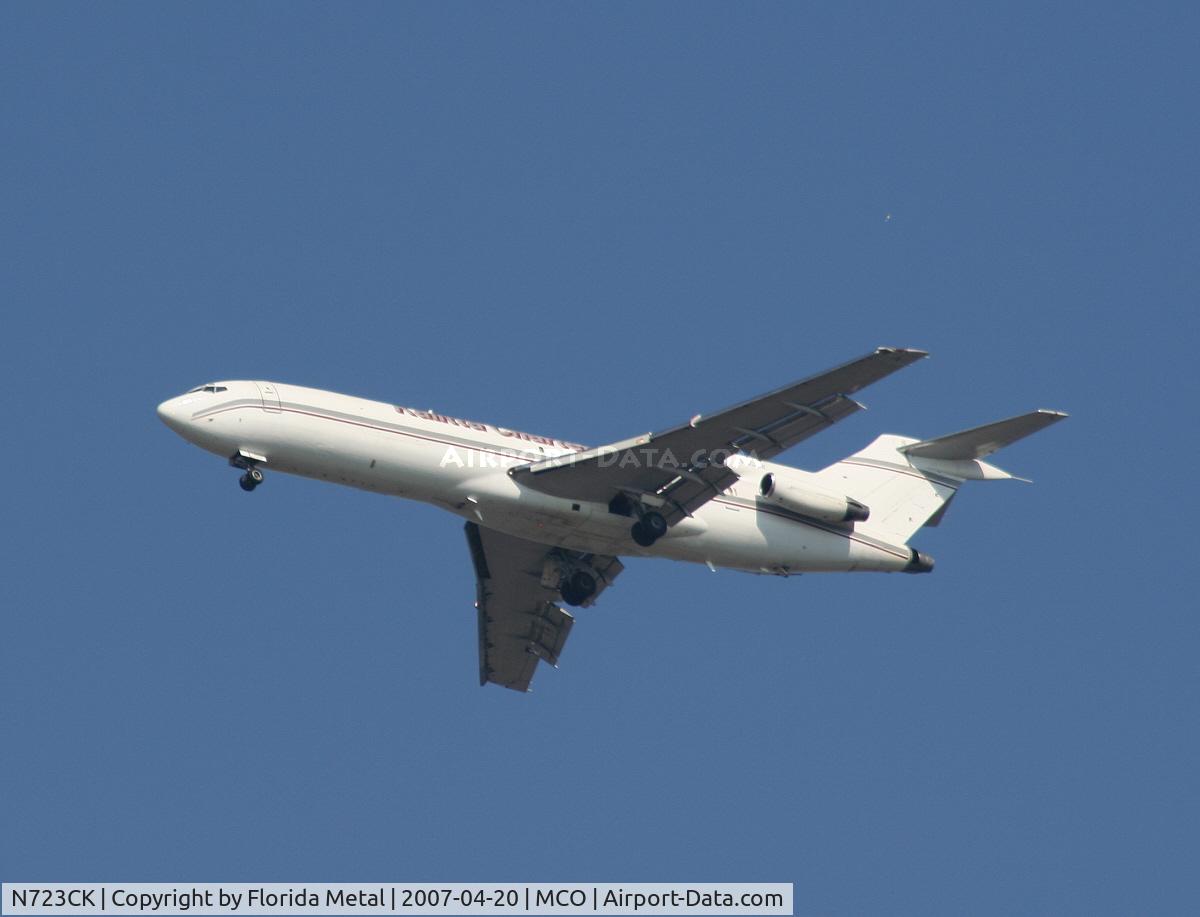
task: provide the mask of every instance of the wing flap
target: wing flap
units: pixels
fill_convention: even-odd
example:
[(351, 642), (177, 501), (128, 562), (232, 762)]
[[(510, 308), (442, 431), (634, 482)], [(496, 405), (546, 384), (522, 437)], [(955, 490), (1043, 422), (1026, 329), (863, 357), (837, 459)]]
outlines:
[(579, 554), (511, 536), (467, 522), (465, 531), (477, 579), (476, 600), (479, 649), (480, 685), (491, 682), (519, 691), (528, 691), (539, 660), (557, 666), (574, 623), (574, 617), (556, 604), (558, 580), (546, 578), (547, 560), (554, 560), (554, 566), (586, 565), (596, 573), (598, 596), (624, 568), (615, 557)]
[(574, 622), (574, 617), (556, 605), (546, 602), (539, 611), (531, 615), (531, 626), (526, 651), (558, 668), (558, 660)]
[(551, 496), (605, 503), (619, 493), (653, 496), (664, 501), (667, 520), (672, 525), (733, 484), (738, 475), (724, 466), (723, 459), (736, 452), (747, 452), (766, 460), (863, 408), (850, 394), (928, 355), (921, 350), (883, 348), (822, 374), (806, 379), (708, 416), (697, 416), (687, 423), (654, 435), (645, 435), (571, 455), (552, 458), (514, 469), (509, 473), (521, 483)]

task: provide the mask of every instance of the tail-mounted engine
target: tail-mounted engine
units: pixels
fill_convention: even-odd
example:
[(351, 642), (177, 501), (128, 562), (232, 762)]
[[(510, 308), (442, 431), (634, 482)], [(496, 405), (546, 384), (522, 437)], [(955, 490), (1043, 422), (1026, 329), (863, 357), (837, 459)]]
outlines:
[(760, 494), (764, 501), (818, 520), (834, 523), (842, 523), (868, 520), (870, 509), (852, 498), (822, 490), (811, 485), (785, 480), (773, 473), (766, 473), (760, 481)]

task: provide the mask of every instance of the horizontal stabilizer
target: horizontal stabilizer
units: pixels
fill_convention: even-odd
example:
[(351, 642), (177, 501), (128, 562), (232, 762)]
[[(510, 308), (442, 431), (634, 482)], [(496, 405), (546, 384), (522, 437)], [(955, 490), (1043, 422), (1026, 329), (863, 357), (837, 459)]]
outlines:
[(909, 456), (949, 461), (981, 459), (1068, 416), (1063, 412), (1043, 409), (948, 435), (899, 447), (899, 451)]

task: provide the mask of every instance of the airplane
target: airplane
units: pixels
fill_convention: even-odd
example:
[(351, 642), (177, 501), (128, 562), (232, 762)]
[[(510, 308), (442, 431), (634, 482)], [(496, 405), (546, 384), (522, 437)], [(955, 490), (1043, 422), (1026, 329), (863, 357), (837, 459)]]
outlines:
[(466, 538), (475, 573), (480, 682), (527, 692), (539, 660), (557, 667), (575, 617), (559, 605), (590, 607), (623, 570), (622, 556), (659, 557), (763, 574), (866, 571), (929, 573), (935, 562), (907, 543), (922, 526), (937, 526), (963, 482), (1013, 479), (1012, 475), (982, 460), (1001, 448), (1065, 418), (1065, 412), (1042, 409), (927, 441), (885, 433), (860, 451), (814, 473), (776, 463), (776, 455), (863, 408), (851, 395), (928, 355), (922, 350), (881, 347), (861, 358), (731, 407), (666, 429), (595, 448), (435, 412), (291, 385), (262, 381), (224, 381), (204, 384), (158, 405), (158, 417), (184, 439), (229, 461), (244, 491), (254, 492), (267, 469), (433, 504), (465, 519)]

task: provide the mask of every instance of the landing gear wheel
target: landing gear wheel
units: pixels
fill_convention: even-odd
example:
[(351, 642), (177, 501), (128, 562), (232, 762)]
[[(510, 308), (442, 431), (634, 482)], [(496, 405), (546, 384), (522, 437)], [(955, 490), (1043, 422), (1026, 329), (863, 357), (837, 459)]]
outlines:
[(667, 522), (661, 514), (651, 511), (644, 514), (631, 528), (631, 535), (638, 546), (647, 547), (652, 545), (667, 532), (668, 528)]
[(655, 540), (665, 535), (668, 529), (668, 525), (665, 519), (661, 514), (652, 511), (644, 514), (641, 520), (642, 525), (650, 532)]
[(569, 606), (580, 606), (596, 593), (596, 582), (594, 577), (588, 572), (578, 569), (565, 580), (560, 590), (563, 599)]
[(650, 547), (656, 540), (654, 536), (645, 526), (640, 520), (632, 525), (631, 530), (631, 535), (636, 544), (643, 547)]
[(229, 458), (229, 465), (245, 472), (239, 479), (239, 485), (245, 492), (252, 492), (264, 479), (264, 474), (257, 466), (258, 462), (267, 460), (263, 457), (251, 455), (240, 449)]

